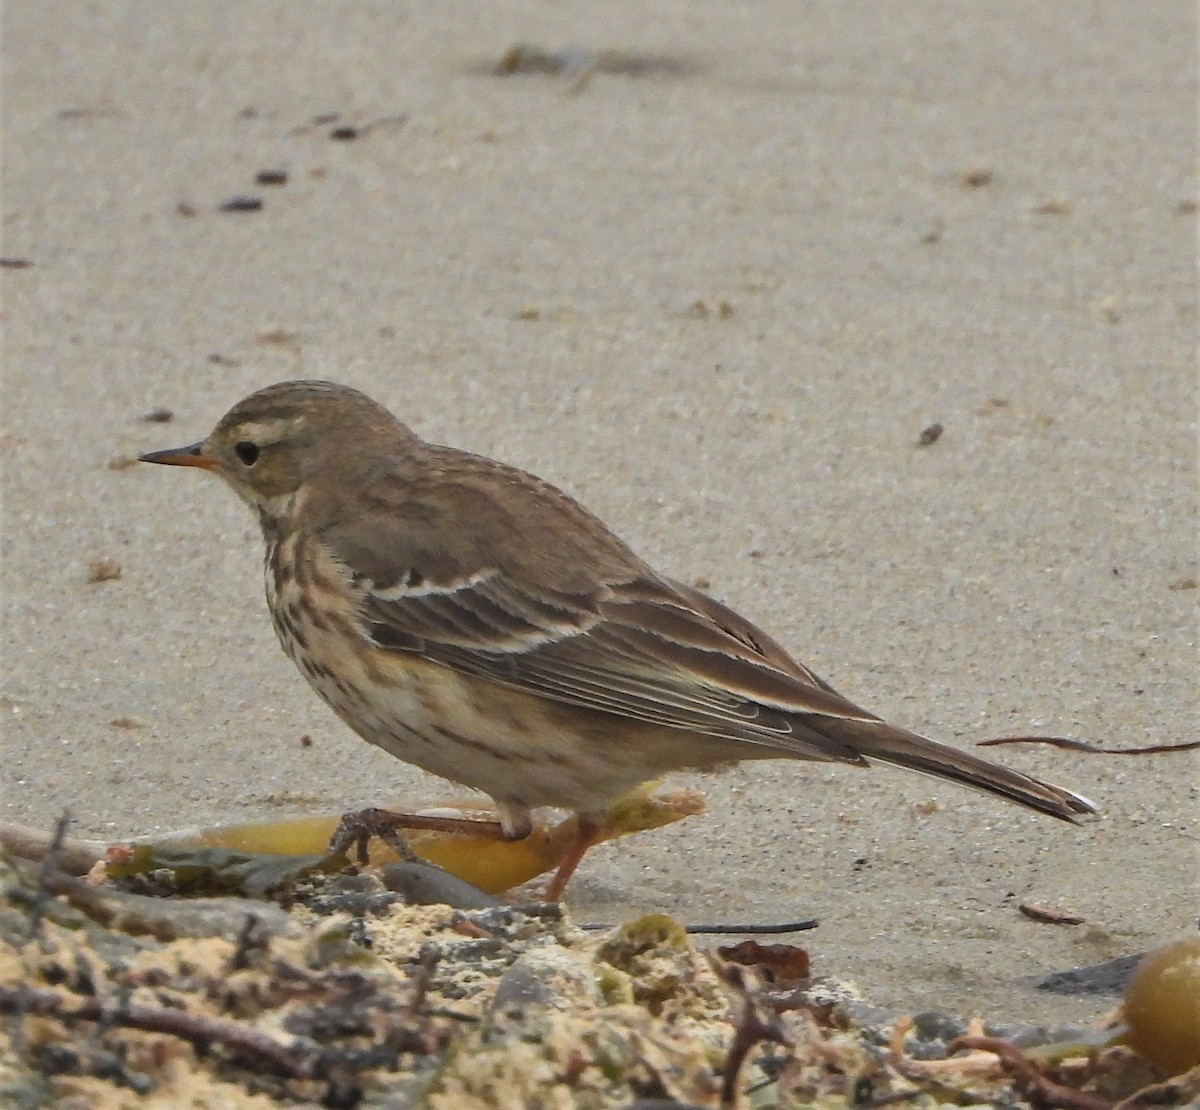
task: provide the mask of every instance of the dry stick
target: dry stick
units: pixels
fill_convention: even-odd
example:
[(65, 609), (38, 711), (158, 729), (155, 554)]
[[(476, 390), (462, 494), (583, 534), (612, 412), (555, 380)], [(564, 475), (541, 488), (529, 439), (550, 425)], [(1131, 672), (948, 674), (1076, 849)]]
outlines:
[(65, 837), (58, 839), (54, 833), (48, 834), (40, 830), (20, 825), (0, 822), (0, 848), (15, 857), (38, 862), (53, 850), (57, 857), (57, 869), (69, 874), (80, 875), (86, 874), (97, 861), (103, 859), (107, 846), (99, 842)]
[(417, 971), (412, 984), (412, 996), (406, 1009), (405, 1020), (413, 1023), (419, 1015), (419, 1011), (424, 1004), (433, 979), (433, 974), (442, 955), (436, 950), (428, 949), (419, 955), (417, 963)]
[[(83, 880), (55, 871), (45, 879), (48, 891), (63, 898), (69, 904), (100, 925), (131, 935), (150, 935), (159, 940), (170, 941), (191, 935), (181, 927), (181, 921), (201, 904), (212, 905), (232, 901), (227, 899), (190, 900), (162, 898), (91, 886)], [(17, 871), (25, 875), (32, 865), (26, 860), (14, 860)]]
[(745, 1060), (755, 1045), (761, 1042), (770, 1042), (786, 1046), (791, 1044), (777, 1017), (764, 1021), (751, 994), (744, 969), (737, 965), (718, 966), (720, 976), (740, 993), (742, 1002), (742, 1009), (721, 1075), (721, 1110), (733, 1110), (738, 1100), (738, 1079)]
[(249, 967), (250, 957), (253, 952), (267, 947), (269, 943), (269, 934), (264, 934), (260, 929), (260, 919), (256, 914), (248, 913), (238, 936), (235, 949), (228, 962), (227, 968), (229, 973)]
[(978, 742), (977, 746), (997, 746), (1011, 744), (1036, 743), (1045, 744), (1070, 750), (1098, 754), (1121, 755), (1134, 755), (1155, 754), (1169, 752), (1184, 752), (1200, 749), (1200, 741), (1132, 748), (1113, 748), (1101, 747), (1087, 742), (1061, 737), (1016, 736), (990, 739)]
[[(684, 925), (684, 931), (689, 934), (700, 935), (755, 935), (786, 934), (818, 928), (819, 922), (816, 918), (797, 921), (780, 923), (723, 923)], [(576, 924), (577, 928), (590, 931), (602, 931), (617, 928), (615, 924), (607, 922), (587, 922)]]
[(748, 935), (785, 934), (817, 928), (819, 923), (817, 919), (808, 919), (798, 921), (779, 923), (714, 924), (684, 925), (684, 931), (689, 934), (740, 935)]
[(255, 1057), (290, 1077), (305, 1078), (312, 1074), (318, 1054), (312, 1049), (285, 1045), (258, 1031), (239, 1024), (172, 1009), (132, 1004), (118, 1007), (107, 1005), (98, 998), (82, 998), (72, 1007), (68, 998), (50, 991), (21, 988), (15, 990), (0, 987), (0, 1013), (22, 1012), (52, 1015), (65, 1020), (103, 1021), (113, 1025), (177, 1036), (201, 1048), (216, 1044)]
[[(905, 1038), (914, 1025), (911, 1016), (901, 1015), (894, 1021), (885, 1057), (888, 1066), (902, 1078), (915, 1085), (920, 1093), (928, 1093), (941, 1102), (963, 1102), (980, 1103), (988, 1101), (983, 1095), (976, 1095), (961, 1085), (971, 1076), (994, 1078), (1000, 1065), (994, 1052), (979, 1052), (963, 1057), (928, 1060), (916, 1060), (907, 1056), (904, 1047)], [(976, 1017), (969, 1022), (967, 1036), (982, 1035), (983, 1023)]]
[(951, 1054), (966, 1048), (991, 1052), (998, 1056), (1001, 1065), (1012, 1078), (1016, 1088), (1036, 1105), (1067, 1110), (1113, 1110), (1114, 1103), (1109, 1100), (1059, 1084), (1042, 1075), (1026, 1057), (1013, 1044), (996, 1037), (961, 1036), (947, 1044), (947, 1052)]
[(1078, 914), (1045, 907), (1031, 903), (1020, 903), (1018, 907), (1019, 912), (1030, 919), (1044, 923), (1074, 925), (1085, 923), (1085, 917)]
[[(58, 855), (62, 847), (70, 820), (69, 811), (65, 809), (57, 822), (54, 831), (42, 856), (36, 886), (29, 903), (28, 940), (34, 939), (39, 932), (53, 895), (53, 882), (56, 875)], [(31, 1010), (28, 1002), (31, 992), (23, 981), (14, 993), (13, 1011), (15, 1018), (11, 1041), (14, 1053), (19, 1054), (22, 1048), (25, 1016)]]
[(69, 811), (64, 810), (57, 822), (51, 841), (42, 859), (36, 888), (30, 908), (29, 928), (28, 939), (32, 939), (37, 935), (53, 894), (53, 881), (58, 869), (58, 856), (63, 844), (70, 821)]

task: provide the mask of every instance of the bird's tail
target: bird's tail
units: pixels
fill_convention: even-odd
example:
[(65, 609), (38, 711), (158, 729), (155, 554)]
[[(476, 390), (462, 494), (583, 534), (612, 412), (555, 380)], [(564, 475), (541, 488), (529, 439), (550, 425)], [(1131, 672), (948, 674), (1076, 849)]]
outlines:
[(821, 721), (820, 731), (834, 737), (870, 760), (876, 760), (957, 782), (992, 793), (1032, 809), (1060, 819), (1073, 822), (1077, 815), (1097, 812), (1097, 806), (1085, 797), (1055, 785), (1041, 781), (988, 760), (879, 721), (826, 718)]

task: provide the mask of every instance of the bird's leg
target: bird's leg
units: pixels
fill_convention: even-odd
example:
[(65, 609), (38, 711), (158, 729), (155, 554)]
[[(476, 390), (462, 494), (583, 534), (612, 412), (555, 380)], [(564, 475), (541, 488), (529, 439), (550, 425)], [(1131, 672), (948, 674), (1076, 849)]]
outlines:
[(587, 851), (597, 842), (604, 827), (603, 818), (586, 818), (581, 815), (577, 817), (577, 827), (575, 839), (561, 861), (543, 896), (545, 902), (556, 902), (560, 901), (565, 888)]
[(357, 862), (364, 864), (370, 862), (366, 844), (374, 836), (390, 847), (404, 860), (413, 863), (417, 858), (402, 830), (409, 829), (433, 831), (500, 840), (512, 839), (499, 822), (430, 815), (396, 813), (376, 807), (344, 814), (329, 841), (328, 852), (334, 855), (344, 855), (354, 845)]

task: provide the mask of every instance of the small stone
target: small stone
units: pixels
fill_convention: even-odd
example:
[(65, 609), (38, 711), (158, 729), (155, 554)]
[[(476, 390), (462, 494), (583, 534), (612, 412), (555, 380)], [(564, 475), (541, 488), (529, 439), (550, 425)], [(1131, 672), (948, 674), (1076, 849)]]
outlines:
[(484, 909), (502, 904), (500, 900), (443, 869), (427, 863), (416, 862), (389, 864), (381, 869), (381, 878), (387, 889), (401, 894), (409, 905), (445, 904), (460, 909)]
[(1070, 215), (1073, 209), (1071, 202), (1064, 197), (1055, 197), (1034, 206), (1032, 210), (1035, 214), (1044, 215)]
[(261, 197), (239, 195), (231, 198), (218, 205), (218, 210), (227, 213), (243, 213), (256, 212), (262, 209), (264, 203)]
[(120, 579), (122, 573), (120, 564), (115, 560), (108, 557), (89, 561), (87, 565), (88, 571), (88, 583), (96, 584)]
[(1092, 1035), (1085, 1028), (1076, 1026), (1052, 1026), (1022, 1022), (988, 1024), (988, 1034), (1003, 1039), (1019, 1049), (1028, 1049), (1065, 1042), (1075, 1042), (1087, 1039)]
[(1119, 995), (1124, 991), (1127, 982), (1142, 955), (1140, 954), (1119, 957), (1097, 965), (1083, 966), (1050, 974), (1036, 983), (1037, 989), (1048, 993), (1078, 995), (1104, 994)]
[(946, 231), (946, 223), (940, 218), (934, 220), (927, 230), (920, 237), (920, 242), (924, 244), (935, 244), (941, 241)]
[(262, 345), (289, 347), (295, 347), (298, 343), (299, 337), (296, 333), (281, 327), (266, 330), (256, 334), (255, 342)]
[(598, 1007), (602, 1002), (593, 966), (578, 954), (557, 946), (547, 946), (524, 952), (505, 972), (498, 983), (491, 1007), (493, 1013), (511, 1007), (541, 1006), (565, 1012), (585, 1007)]
[(967, 1023), (957, 1016), (943, 1011), (929, 1010), (913, 1014), (913, 1032), (918, 1039), (926, 1041), (936, 1041), (946, 1043), (955, 1038), (966, 1034), (968, 1029)]

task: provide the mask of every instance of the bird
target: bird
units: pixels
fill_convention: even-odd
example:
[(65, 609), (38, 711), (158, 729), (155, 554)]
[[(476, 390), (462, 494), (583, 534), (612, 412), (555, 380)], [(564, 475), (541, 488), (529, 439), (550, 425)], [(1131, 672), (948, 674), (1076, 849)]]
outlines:
[[(495, 836), (518, 840), (531, 832), (533, 810), (548, 806), (571, 811), (578, 819), (577, 841), (546, 888), (546, 900), (557, 900), (600, 829), (605, 808), (634, 788), (669, 772), (773, 758), (866, 766), (879, 761), (965, 784), (1066, 822), (1097, 810), (1084, 796), (894, 725), (847, 699), (750, 621), (701, 591), (658, 572), (579, 502), (546, 481), (501, 461), (423, 440), (382, 405), (356, 389), (329, 381), (293, 380), (267, 386), (235, 404), (202, 442), (140, 455), (143, 462), (205, 469), (221, 478), (257, 515), (265, 543), (264, 578), (270, 617), (283, 648), (323, 700), (359, 736), (411, 765), (488, 794), (496, 806)], [(377, 830), (366, 816), (335, 845), (341, 849)]]

